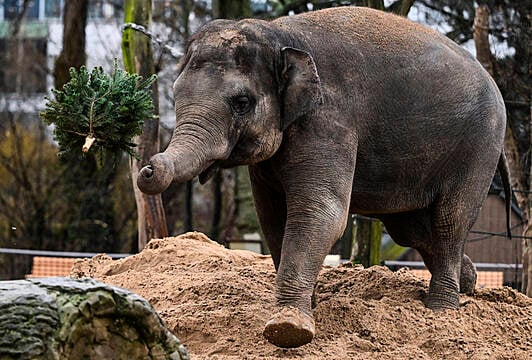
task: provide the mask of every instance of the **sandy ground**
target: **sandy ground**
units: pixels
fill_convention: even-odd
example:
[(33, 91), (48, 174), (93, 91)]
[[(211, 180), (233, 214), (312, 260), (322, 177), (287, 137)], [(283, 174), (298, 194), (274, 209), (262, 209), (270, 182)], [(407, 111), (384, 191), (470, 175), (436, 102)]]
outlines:
[(262, 336), (263, 325), (275, 311), (274, 290), (274, 269), (270, 258), (245, 251), (227, 250), (199, 233), (189, 233), (178, 237), (152, 240), (141, 254), (115, 261), (104, 255), (87, 260), (80, 260), (74, 265), (73, 276), (91, 276), (110, 284), (126, 288), (143, 296), (155, 307), (171, 331), (185, 344), (193, 359), (474, 359), (532, 359), (532, 300), (508, 288), (480, 290), (472, 297), (462, 296), (460, 310), (435, 313), (423, 307), (422, 300), (427, 290), (427, 284), (405, 269), (394, 273), (383, 267), (364, 268), (347, 266), (322, 269), (317, 288), (317, 306), (314, 310), (317, 334), (312, 343), (296, 349), (280, 349), (268, 343)]

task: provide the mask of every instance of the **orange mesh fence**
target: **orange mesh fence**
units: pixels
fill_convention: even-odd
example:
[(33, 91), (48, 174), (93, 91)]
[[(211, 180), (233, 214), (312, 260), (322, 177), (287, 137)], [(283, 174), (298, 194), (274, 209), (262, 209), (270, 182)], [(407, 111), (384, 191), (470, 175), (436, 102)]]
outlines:
[[(476, 287), (483, 288), (495, 288), (503, 286), (504, 277), (504, 273), (501, 271), (477, 271), (477, 280)], [(431, 275), (428, 270), (418, 269), (411, 269), (410, 271), (416, 276), (428, 282), (430, 281)]]
[[(493, 288), (507, 286), (517, 289), (521, 289), (522, 268), (522, 264), (492, 263), (486, 263), (478, 262), (474, 263), (477, 273), (477, 277), (476, 288)], [(407, 261), (387, 260), (383, 263), (393, 271), (396, 271), (402, 268), (408, 268), (412, 274), (428, 282), (430, 280), (431, 276), (424, 263), (419, 261)]]
[(46, 257), (41, 257), (37, 256), (33, 258), (32, 273), (25, 276), (28, 278), (40, 277), (61, 276), (68, 276), (70, 273), (74, 262), (78, 259), (74, 258)]

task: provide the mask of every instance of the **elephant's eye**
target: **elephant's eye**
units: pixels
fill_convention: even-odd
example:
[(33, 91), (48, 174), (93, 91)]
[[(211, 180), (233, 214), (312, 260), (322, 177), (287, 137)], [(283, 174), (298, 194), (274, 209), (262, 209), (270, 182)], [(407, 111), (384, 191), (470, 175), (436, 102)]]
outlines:
[(252, 100), (249, 96), (245, 95), (240, 95), (233, 97), (231, 100), (231, 107), (233, 111), (239, 115), (243, 115), (248, 112), (251, 108), (253, 104)]

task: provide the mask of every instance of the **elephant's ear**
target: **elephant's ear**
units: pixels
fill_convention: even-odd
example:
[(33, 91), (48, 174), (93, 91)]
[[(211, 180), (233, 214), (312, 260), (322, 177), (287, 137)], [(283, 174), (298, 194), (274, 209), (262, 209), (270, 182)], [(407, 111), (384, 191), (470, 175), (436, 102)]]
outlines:
[(311, 55), (305, 51), (289, 47), (285, 47), (281, 49), (281, 54), (283, 62), (283, 68), (281, 74), (281, 98), (282, 102), (281, 125), (282, 132), (292, 123), (299, 118), (309, 113), (317, 107), (322, 101), (321, 86), (320, 80), (315, 63)]

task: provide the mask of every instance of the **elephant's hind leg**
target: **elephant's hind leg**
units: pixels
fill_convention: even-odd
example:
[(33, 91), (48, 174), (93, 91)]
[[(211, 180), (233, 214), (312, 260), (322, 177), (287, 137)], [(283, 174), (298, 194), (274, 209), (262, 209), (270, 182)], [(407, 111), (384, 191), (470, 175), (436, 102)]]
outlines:
[[(405, 246), (412, 247), (418, 250), (431, 274), (438, 272), (439, 262), (436, 260), (434, 250), (438, 248), (433, 246), (432, 222), (430, 209), (421, 209), (419, 210), (394, 214), (381, 215), (380, 217), (392, 239), (400, 245)], [(475, 287), (477, 275), (473, 264), (467, 255), (463, 255), (460, 269), (459, 288), (461, 293), (471, 294)]]
[(476, 280), (476, 273), (470, 259), (464, 255), (464, 244), (469, 230), (476, 219), (480, 206), (464, 199), (460, 199), (455, 196), (450, 196), (439, 201), (434, 205), (431, 219), (432, 225), (432, 241), (420, 251), (432, 275), (428, 294), (425, 300), (426, 306), (434, 310), (450, 309), (459, 308), (459, 292), (469, 293), (473, 291)]
[(464, 254), (462, 258), (461, 270), (460, 277), (460, 292), (468, 295), (472, 295), (474, 291), (476, 285), (477, 277), (477, 273), (475, 268), (471, 260), (468, 256)]

